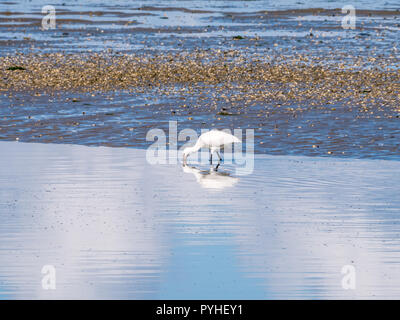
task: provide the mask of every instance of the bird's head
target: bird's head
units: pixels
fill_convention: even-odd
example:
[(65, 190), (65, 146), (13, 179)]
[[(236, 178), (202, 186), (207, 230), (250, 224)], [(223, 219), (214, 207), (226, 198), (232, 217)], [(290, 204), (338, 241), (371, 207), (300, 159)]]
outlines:
[(183, 165), (186, 166), (187, 162), (187, 158), (190, 154), (194, 152), (193, 147), (188, 147), (183, 150)]
[(183, 166), (186, 166), (187, 160), (187, 158), (189, 154), (189, 148), (185, 148), (183, 151)]

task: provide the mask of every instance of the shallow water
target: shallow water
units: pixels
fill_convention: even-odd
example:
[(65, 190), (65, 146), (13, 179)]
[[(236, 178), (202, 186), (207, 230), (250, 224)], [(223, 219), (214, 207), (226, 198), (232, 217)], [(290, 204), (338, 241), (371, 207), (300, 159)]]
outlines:
[[(43, 94), (38, 96), (22, 93), (0, 95), (0, 105), (5, 105), (0, 110), (0, 140), (27, 142), (80, 144), (95, 146), (131, 147), (146, 149), (155, 142), (145, 139), (150, 129), (163, 129), (169, 139), (169, 121), (177, 121), (178, 132), (188, 128), (196, 130), (199, 135), (201, 130), (222, 129), (254, 129), (254, 148), (256, 153), (265, 153), (277, 155), (295, 155), (364, 158), (400, 160), (400, 132), (399, 127), (400, 111), (376, 108), (373, 113), (365, 112), (360, 108), (352, 108), (338, 104), (325, 105), (319, 108), (310, 107), (306, 104), (295, 103), (291, 106), (295, 109), (301, 108), (305, 110), (295, 114), (287, 111), (287, 107), (278, 107), (273, 103), (260, 102), (242, 109), (218, 98), (215, 107), (213, 98), (208, 96), (205, 100), (201, 93), (189, 93), (181, 92), (166, 96), (154, 90), (147, 90), (143, 93), (115, 92), (100, 92), (79, 94), (75, 92), (58, 93), (54, 95)], [(217, 114), (224, 106), (234, 113), (241, 111), (242, 115), (222, 116)], [(78, 102), (71, 102), (75, 97)], [(265, 110), (272, 112), (266, 115)], [(217, 97), (221, 94), (215, 91)], [(215, 93), (211, 87), (210, 92)]]
[[(61, 53), (79, 52), (83, 56), (93, 51), (105, 51), (111, 54), (131, 53), (149, 55), (173, 52), (192, 52), (196, 50), (233, 50), (245, 55), (267, 59), (301, 54), (337, 65), (342, 63), (351, 68), (355, 67), (354, 56), (370, 61), (385, 59), (394, 69), (399, 67), (400, 6), (396, 1), (382, 1), (362, 0), (354, 4), (357, 10), (356, 30), (344, 30), (341, 26), (343, 14), (336, 12), (317, 12), (311, 8), (340, 9), (346, 1), (230, 1), (112, 1), (97, 0), (86, 3), (79, 1), (54, 1), (57, 25), (55, 30), (41, 30), (43, 0), (0, 3), (0, 56), (15, 55), (15, 52), (32, 53), (56, 52)], [(284, 155), (306, 155), (362, 158), (399, 159), (399, 109), (385, 108), (380, 101), (367, 102), (373, 113), (360, 108), (337, 104), (310, 107), (310, 101), (304, 104), (292, 103), (289, 109), (308, 109), (295, 115), (273, 102), (261, 102), (247, 107), (242, 116), (219, 116), (218, 112), (224, 107), (237, 114), (232, 102), (225, 102), (223, 95), (231, 96), (235, 91), (220, 92), (216, 87), (207, 89), (206, 95), (181, 91), (167, 96), (150, 88), (134, 94), (125, 91), (80, 93), (74, 92), (21, 92), (3, 91), (0, 99), (0, 140), (17, 140), (27, 142), (66, 143), (92, 145), (148, 147), (150, 142), (144, 140), (149, 129), (158, 128), (165, 129), (169, 121), (178, 121), (181, 128), (203, 129), (218, 128), (251, 128), (255, 130), (255, 152)], [(267, 119), (262, 113), (267, 109), (272, 111)], [(244, 39), (234, 40), (239, 34)], [(377, 67), (372, 63), (365, 67)]]
[[(154, 127), (166, 129), (170, 120), (178, 120), (180, 128), (255, 128), (255, 152), (281, 154), (286, 156), (256, 155), (254, 174), (242, 176), (235, 175), (235, 166), (224, 164), (217, 173), (195, 163), (183, 170), (180, 165), (152, 166), (145, 161), (145, 150), (64, 145), (0, 142), (0, 298), (109, 298), (113, 299), (236, 298), (400, 298), (399, 206), (398, 187), (400, 179), (398, 111), (388, 110), (369, 115), (335, 106), (340, 116), (334, 112), (305, 112), (297, 117), (278, 112), (267, 120), (257, 117), (264, 104), (248, 107), (245, 117), (217, 117), (209, 101), (201, 102), (198, 96), (183, 95), (167, 98), (149, 90), (140, 95), (121, 91), (90, 94), (71, 92), (48, 94), (3, 92), (0, 98), (0, 140), (97, 145), (147, 147), (146, 132)], [(41, 31), (42, 7), (46, 0), (0, 2), (0, 55), (37, 52), (87, 52), (108, 50), (115, 53), (158, 53), (216, 49), (270, 57), (300, 53), (320, 57), (331, 57), (331, 63), (346, 63), (347, 55), (368, 58), (389, 58), (398, 64), (399, 8), (397, 1), (363, 0), (355, 4), (356, 10), (391, 10), (391, 14), (379, 12), (357, 14), (357, 30), (342, 30), (341, 16), (333, 13), (316, 14), (311, 8), (340, 9), (347, 1), (128, 1), (90, 1), (90, 5), (79, 1), (53, 1), (57, 11), (57, 29)], [(57, 290), (43, 290), (41, 268), (52, 264), (57, 270)], [(341, 269), (345, 264), (356, 267), (356, 290), (343, 290)], [(324, 158), (329, 153), (334, 157), (385, 158), (394, 161)], [(277, 15), (264, 15), (265, 11), (278, 11)], [(308, 9), (304, 11), (284, 12), (289, 9)], [(294, 157), (289, 155), (311, 155), (316, 157)], [(197, 108), (180, 108), (183, 103)], [(244, 36), (238, 41), (232, 38), (238, 35)]]
[[(400, 200), (398, 193), (400, 162), (383, 160), (354, 160), (282, 156), (256, 156), (254, 173), (237, 177), (233, 165), (222, 165), (218, 173), (207, 173), (208, 167), (193, 162), (184, 171), (180, 165), (150, 165), (145, 161), (145, 150), (81, 146), (1, 142), (0, 175), (0, 298), (126, 298), (143, 299), (244, 298), (248, 299), (285, 298), (400, 298), (400, 259), (399, 244)], [(57, 290), (43, 290), (41, 284), (43, 264), (56, 267)], [(345, 264), (356, 267), (356, 290), (343, 290), (341, 283), (343, 276), (340, 271)]]
[[(32, 53), (56, 52), (61, 53), (79, 52), (83, 56), (93, 51), (105, 51), (111, 54), (131, 53), (143, 55), (163, 54), (173, 52), (192, 52), (196, 50), (233, 50), (245, 55), (267, 59), (302, 54), (336, 65), (340, 63), (355, 68), (354, 56), (370, 61), (386, 59), (393, 68), (399, 67), (400, 6), (396, 1), (382, 1), (362, 0), (354, 4), (357, 10), (357, 25), (355, 30), (344, 30), (341, 26), (343, 14), (336, 12), (317, 12), (311, 8), (340, 9), (346, 1), (218, 1), (108, 1), (97, 0), (86, 3), (79, 1), (55, 1), (57, 27), (53, 30), (41, 30), (41, 21), (44, 15), (40, 11), (46, 0), (0, 2), (0, 56), (15, 55), (15, 52)], [(30, 142), (63, 143), (147, 148), (150, 143), (144, 139), (148, 130), (154, 128), (166, 129), (170, 120), (178, 121), (181, 128), (203, 129), (220, 128), (250, 128), (255, 130), (255, 152), (268, 154), (328, 156), (360, 158), (399, 159), (399, 109), (387, 108), (380, 101), (367, 102), (373, 112), (339, 103), (313, 107), (312, 102), (291, 104), (288, 109), (305, 109), (293, 115), (278, 103), (261, 101), (245, 108), (245, 113), (239, 116), (218, 116), (221, 108), (231, 109), (232, 113), (238, 113), (232, 101), (226, 102), (223, 95), (232, 96), (236, 90), (220, 92), (217, 87), (207, 88), (205, 97), (201, 92), (184, 93), (182, 86), (166, 88), (168, 96), (149, 87), (141, 92), (133, 93), (124, 91), (79, 93), (75, 92), (24, 92), (3, 91), (0, 98), (0, 140), (16, 140)], [(263, 112), (268, 109), (272, 113), (266, 118)], [(372, 62), (365, 67), (377, 67)], [(234, 40), (239, 34), (244, 39)]]
[[(382, 1), (364, 0), (351, 3), (357, 10), (357, 30), (342, 30), (341, 21), (345, 14), (334, 12), (316, 13), (313, 8), (340, 9), (349, 1), (309, 1), (286, 0), (278, 2), (266, 0), (252, 1), (152, 1), (110, 1), (97, 0), (88, 2), (76, 1), (57, 1), (51, 2), (56, 11), (56, 29), (44, 31), (41, 27), (43, 17), (42, 8), (49, 3), (43, 0), (24, 1), (0, 3), (0, 42), (5, 45), (0, 46), (0, 54), (12, 54), (16, 51), (31, 52), (52, 52), (56, 51), (71, 52), (112, 50), (116, 52), (154, 52), (161, 51), (176, 52), (185, 50), (217, 48), (223, 50), (237, 49), (250, 53), (268, 53), (295, 49), (299, 52), (312, 52), (316, 55), (330, 53), (332, 49), (343, 50), (349, 54), (358, 55), (372, 54), (372, 50), (384, 55), (391, 54), (397, 55), (397, 51), (393, 51), (399, 39), (399, 25), (400, 7), (397, 1)], [(250, 40), (232, 41), (232, 36), (240, 35), (248, 38), (259, 37), (258, 43)], [(358, 37), (363, 33), (369, 35), (365, 40)], [(266, 12), (280, 12), (279, 15), (270, 15)], [(315, 39), (323, 40), (323, 45), (319, 45)], [(371, 50), (363, 50), (371, 45)]]

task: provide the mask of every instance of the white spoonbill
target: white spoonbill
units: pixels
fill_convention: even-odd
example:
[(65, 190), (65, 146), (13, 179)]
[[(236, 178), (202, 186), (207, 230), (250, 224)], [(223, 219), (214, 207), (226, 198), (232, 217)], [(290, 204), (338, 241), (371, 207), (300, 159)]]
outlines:
[(234, 136), (228, 133), (215, 129), (202, 134), (198, 139), (196, 143), (193, 147), (188, 147), (183, 150), (183, 165), (186, 165), (186, 161), (188, 156), (192, 153), (196, 152), (202, 148), (209, 148), (210, 152), (210, 163), (212, 163), (212, 156), (215, 151), (219, 157), (219, 161), (222, 159), (218, 151), (219, 151), (220, 147), (234, 143), (241, 143), (241, 140)]

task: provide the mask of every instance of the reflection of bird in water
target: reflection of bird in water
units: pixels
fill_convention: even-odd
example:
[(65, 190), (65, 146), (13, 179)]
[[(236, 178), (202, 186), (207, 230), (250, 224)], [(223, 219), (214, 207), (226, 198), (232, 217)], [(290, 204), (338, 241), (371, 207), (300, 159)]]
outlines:
[(225, 173), (216, 171), (212, 166), (209, 171), (202, 171), (194, 167), (184, 166), (182, 170), (186, 173), (190, 173), (194, 174), (198, 183), (203, 187), (209, 189), (221, 189), (234, 186), (239, 180), (239, 178), (229, 176), (229, 173)]
[(198, 139), (196, 143), (193, 147), (188, 147), (183, 150), (183, 164), (186, 165), (186, 161), (188, 156), (192, 153), (196, 152), (202, 148), (208, 148), (210, 151), (210, 162), (212, 165), (212, 156), (214, 152), (218, 155), (219, 159), (218, 165), (222, 159), (219, 153), (219, 149), (224, 146), (234, 143), (241, 143), (241, 141), (236, 137), (228, 133), (222, 131), (216, 130), (212, 130), (202, 134)]

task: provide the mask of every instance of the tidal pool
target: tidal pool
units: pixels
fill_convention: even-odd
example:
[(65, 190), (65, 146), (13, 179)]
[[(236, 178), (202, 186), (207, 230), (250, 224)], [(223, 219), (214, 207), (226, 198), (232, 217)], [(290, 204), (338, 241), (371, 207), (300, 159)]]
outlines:
[[(209, 171), (207, 167), (193, 162), (185, 169), (180, 165), (151, 165), (146, 161), (145, 150), (126, 148), (115, 148), (9, 142), (0, 142), (0, 299), (7, 299), (251, 299), (312, 298), (317, 299), (400, 298), (400, 199), (399, 195), (400, 161), (256, 155), (254, 173), (237, 177), (234, 165), (222, 164), (218, 172)], [(42, 285), (42, 269), (47, 264), (56, 269), (56, 290), (43, 290)], [(341, 268), (351, 265), (355, 271), (355, 289), (343, 289)]]

